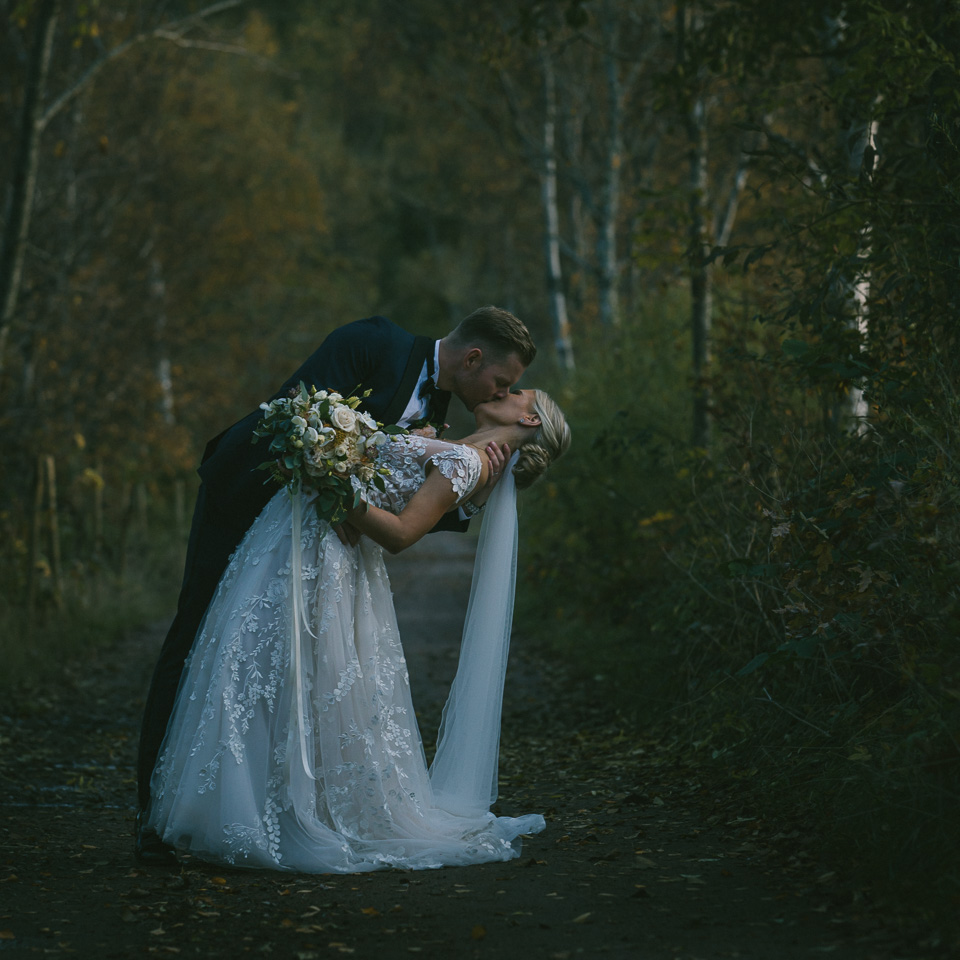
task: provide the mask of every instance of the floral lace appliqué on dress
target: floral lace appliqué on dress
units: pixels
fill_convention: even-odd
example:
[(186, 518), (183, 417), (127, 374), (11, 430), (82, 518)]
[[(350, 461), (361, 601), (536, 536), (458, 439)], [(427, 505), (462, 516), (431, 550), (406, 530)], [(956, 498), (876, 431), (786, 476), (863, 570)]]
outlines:
[[(411, 698), (409, 681), (381, 548), (365, 537), (356, 548), (346, 548), (303, 498), (299, 577), (293, 571), (291, 499), (283, 490), (268, 503), (232, 557), (210, 605), (191, 654), (153, 780), (149, 822), (167, 842), (202, 857), (231, 864), (311, 873), (368, 871), (385, 867), (425, 868), (508, 859), (519, 855), (519, 835), (544, 829), (543, 817), (458, 817), (435, 805)], [(433, 468), (449, 480), (459, 502), (471, 495), (482, 468), (474, 448), (415, 436), (393, 438), (381, 451), (381, 460), (392, 469), (385, 488), (370, 495), (373, 503), (398, 514)], [(303, 599), (303, 622), (294, 622), (294, 590)]]

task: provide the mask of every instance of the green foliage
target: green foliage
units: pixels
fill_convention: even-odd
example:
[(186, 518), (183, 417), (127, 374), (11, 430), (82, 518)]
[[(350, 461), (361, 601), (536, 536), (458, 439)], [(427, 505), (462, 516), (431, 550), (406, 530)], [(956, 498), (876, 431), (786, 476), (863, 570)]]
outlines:
[[(167, 620), (176, 602), (176, 594), (182, 571), (186, 542), (186, 516), (151, 498), (144, 509), (108, 511), (102, 547), (88, 551), (75, 542), (90, 535), (82, 516), (73, 509), (79, 505), (70, 498), (66, 504), (65, 555), (70, 558), (57, 585), (49, 543), (46, 538), (36, 558), (36, 601), (32, 608), (26, 604), (27, 574), (23, 561), (28, 555), (29, 545), (13, 538), (0, 559), (6, 585), (0, 596), (0, 695), (28, 704), (33, 694), (42, 694), (45, 683), (60, 676), (66, 665), (78, 665), (109, 652), (118, 638), (157, 620)], [(8, 535), (13, 527), (9, 514), (0, 514), (0, 529)], [(124, 497), (118, 495), (116, 505), (122, 508)]]
[[(886, 4), (850, 5), (847, 55), (816, 79), (825, 110), (783, 136), (770, 134), (760, 165), (777, 190), (766, 205), (745, 208), (754, 242), (716, 253), (718, 297), (711, 390), (716, 442), (710, 452), (687, 449), (668, 438), (684, 437), (684, 395), (669, 387), (654, 419), (637, 353), (612, 345), (613, 362), (581, 357), (581, 384), (569, 393), (572, 423), (589, 422), (590, 449), (580, 476), (560, 465), (558, 491), (528, 523), (528, 598), (520, 605), (525, 627), (556, 643), (642, 726), (664, 721), (681, 749), (699, 751), (719, 790), (736, 788), (740, 802), (768, 815), (807, 821), (836, 862), (880, 891), (947, 917), (960, 889), (953, 799), (960, 790), (960, 674), (958, 593), (960, 441), (956, 351), (958, 180), (958, 66), (953, 49), (932, 38), (956, 33), (956, 8), (931, 2), (908, 18)], [(829, 123), (830, 113), (846, 122), (875, 123), (878, 155), (852, 166), (849, 145)], [(870, 426), (851, 420), (853, 391), (862, 391)], [(652, 335), (640, 322), (621, 333), (634, 344)], [(900, 57), (891, 69), (876, 67), (891, 48)], [(668, 368), (667, 383), (684, 382), (683, 371)]]
[[(0, 483), (4, 491), (0, 572), (8, 585), (9, 623), (54, 623), (60, 609), (94, 607), (94, 592), (131, 575), (129, 543), (140, 489), (160, 508), (172, 511), (208, 440), (266, 399), (337, 324), (381, 312), (421, 332), (441, 335), (511, 277), (515, 297), (539, 296), (539, 276), (514, 269), (538, 248), (528, 206), (517, 209), (518, 174), (490, 130), (477, 131), (448, 101), (466, 90), (469, 59), (459, 63), (454, 81), (445, 21), (459, 14), (434, 4), (440, 22), (426, 53), (416, 17), (368, 0), (345, 12), (309, 4), (245, 5), (125, 47), (135, 36), (175, 17), (183, 5), (145, 3), (135, 11), (108, 1), (60, 10), (44, 103), (74, 89), (78, 96), (45, 121), (38, 157), (36, 197), (17, 310), (6, 341), (0, 332)], [(16, 4), (0, 32), (0, 182), (9, 186), (37, 4)], [(52, 455), (59, 478), (58, 502), (36, 497), (33, 465)], [(86, 572), (73, 581), (55, 587), (57, 570)], [(22, 660), (38, 668), (51, 660), (42, 655)], [(96, 508), (93, 483), (101, 483), (102, 505)]]
[[(563, 637), (564, 649), (592, 675), (601, 674), (624, 691), (634, 690), (642, 647), (644, 659), (652, 653), (647, 639), (660, 636), (673, 611), (649, 601), (651, 595), (663, 596), (657, 584), (665, 579), (659, 551), (671, 542), (678, 529), (676, 474), (698, 469), (703, 458), (677, 447), (675, 437), (684, 435), (689, 414), (674, 388), (689, 377), (684, 296), (667, 297), (649, 307), (649, 313), (634, 323), (624, 323), (607, 350), (589, 357), (574, 380), (554, 391), (567, 412), (573, 435), (573, 450), (552, 469), (544, 485), (523, 501), (524, 548), (521, 555), (522, 569), (535, 589), (520, 598), (520, 616), (543, 635)], [(590, 622), (589, 635), (604, 642), (583, 644), (585, 622)], [(670, 652), (659, 648), (654, 657), (669, 660)]]
[[(805, 351), (781, 353), (767, 325), (768, 351), (729, 342), (714, 385), (724, 433), (711, 455), (673, 442), (687, 416), (670, 384), (685, 376), (683, 363), (671, 364), (669, 344), (642, 325), (623, 330), (609, 360), (599, 360), (565, 396), (574, 430), (574, 453), (551, 472), (544, 495), (524, 504), (524, 576), (518, 608), (522, 629), (556, 645), (598, 691), (643, 729), (658, 725), (685, 750), (696, 749), (721, 792), (735, 779), (742, 804), (773, 816), (805, 820), (866, 884), (919, 896), (932, 869), (940, 878), (943, 907), (960, 889), (954, 854), (958, 837), (950, 799), (960, 788), (960, 598), (956, 589), (960, 572), (960, 434), (955, 393), (928, 394), (929, 419), (890, 416), (864, 435), (822, 435), (805, 370), (792, 359)], [(666, 361), (652, 380), (640, 373), (651, 354)], [(946, 371), (931, 364), (924, 381), (944, 384)], [(670, 328), (669, 310), (658, 310), (658, 329)]]

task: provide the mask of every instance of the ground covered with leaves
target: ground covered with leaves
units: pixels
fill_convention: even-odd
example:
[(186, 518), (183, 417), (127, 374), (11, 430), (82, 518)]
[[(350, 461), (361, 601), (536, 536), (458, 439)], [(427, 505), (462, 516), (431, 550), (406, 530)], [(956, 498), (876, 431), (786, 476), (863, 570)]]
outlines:
[[(0, 721), (0, 954), (12, 957), (69, 954), (99, 958), (175, 954), (225, 957), (246, 953), (303, 959), (340, 955), (379, 956), (578, 958), (795, 958), (831, 955), (852, 960), (912, 960), (944, 950), (920, 930), (884, 922), (862, 891), (850, 889), (837, 865), (815, 861), (803, 824), (763, 822), (738, 801), (737, 792), (714, 783), (668, 739), (644, 738), (623, 727), (606, 707), (601, 688), (577, 687), (545, 651), (531, 650), (516, 636), (505, 700), (499, 814), (544, 813), (548, 830), (526, 840), (520, 858), (507, 863), (432, 871), (310, 876), (229, 870), (186, 859), (173, 869), (137, 865), (132, 855), (136, 734), (147, 680), (164, 628), (160, 625), (131, 636), (95, 663), (70, 664), (60, 683), (7, 703)], [(466, 539), (437, 537), (390, 563), (423, 736), (429, 748), (453, 671), (471, 565)]]

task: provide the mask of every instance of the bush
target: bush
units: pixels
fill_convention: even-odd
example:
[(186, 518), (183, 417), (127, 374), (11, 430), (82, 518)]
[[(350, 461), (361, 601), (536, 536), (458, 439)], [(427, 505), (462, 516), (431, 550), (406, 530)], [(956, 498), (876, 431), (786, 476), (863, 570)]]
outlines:
[[(84, 536), (68, 497), (64, 500), (58, 529), (62, 554), (58, 564), (51, 554), (49, 529), (41, 529), (30, 600), (30, 549), (21, 537), (10, 536), (6, 553), (0, 559), (0, 571), (7, 586), (0, 597), (0, 691), (9, 702), (29, 698), (38, 688), (62, 675), (64, 666), (99, 656), (124, 634), (160, 618), (173, 616), (186, 546), (185, 522), (179, 497), (177, 506), (159, 499), (135, 519), (127, 508), (120, 511), (105, 524), (103, 543), (93, 544)], [(23, 518), (3, 518), (6, 526), (19, 529)]]
[[(674, 740), (676, 753), (699, 756), (698, 776), (712, 776), (715, 793), (735, 784), (738, 801), (778, 820), (803, 819), (838, 866), (883, 890), (946, 907), (960, 892), (954, 798), (960, 790), (960, 626), (957, 402), (936, 353), (914, 356), (930, 389), (922, 404), (889, 395), (871, 430), (848, 434), (823, 429), (820, 398), (799, 377), (771, 327), (749, 345), (723, 329), (713, 386), (718, 433), (711, 453), (683, 445), (688, 421), (676, 385), (688, 377), (683, 356), (673, 345), (680, 326), (678, 304), (660, 313), (659, 334), (642, 324), (621, 330), (611, 355), (581, 371), (565, 398), (574, 432), (574, 451), (551, 472), (545, 496), (524, 505), (523, 586), (517, 612), (523, 629), (553, 643), (635, 727)], [(656, 374), (644, 375), (653, 357), (663, 364)]]

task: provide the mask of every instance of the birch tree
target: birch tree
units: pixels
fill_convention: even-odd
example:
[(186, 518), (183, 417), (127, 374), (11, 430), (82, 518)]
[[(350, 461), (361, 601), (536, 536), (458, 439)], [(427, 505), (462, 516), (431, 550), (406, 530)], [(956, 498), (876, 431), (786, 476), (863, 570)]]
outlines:
[(60, 10), (59, 0), (39, 0), (35, 7), (33, 20), (34, 38), (25, 65), (20, 121), (13, 147), (14, 162), (6, 195), (3, 231), (0, 237), (0, 376), (4, 371), (10, 334), (15, 321), (21, 294), (32, 219), (38, 186), (38, 168), (41, 140), (52, 121), (71, 103), (92, 84), (104, 68), (139, 44), (152, 40), (163, 40), (180, 46), (241, 53), (242, 48), (208, 39), (194, 39), (189, 35), (197, 26), (215, 15), (240, 5), (244, 0), (221, 0), (185, 17), (166, 21), (151, 29), (140, 30), (106, 48), (100, 43), (93, 58), (77, 76), (66, 76), (59, 94), (48, 90), (52, 55)]
[(732, 170), (723, 171), (723, 163), (711, 162), (710, 113), (719, 97), (712, 87), (717, 81), (696, 49), (704, 32), (710, 30), (710, 25), (696, 4), (678, 4), (676, 24), (677, 62), (684, 93), (682, 106), (687, 137), (689, 226), (688, 231), (688, 255), (691, 301), (690, 324), (693, 384), (691, 440), (694, 446), (709, 450), (711, 437), (710, 391), (711, 333), (713, 322), (713, 291), (714, 249), (727, 246), (736, 219), (740, 198), (747, 183), (752, 136), (744, 134)]
[(575, 361), (562, 274), (560, 222), (558, 199), (557, 150), (556, 141), (557, 111), (556, 79), (550, 51), (543, 45), (539, 53), (543, 79), (543, 135), (540, 178), (541, 184), (541, 201), (544, 220), (544, 240), (547, 286), (556, 355), (560, 367), (569, 373), (575, 369)]
[[(870, 178), (874, 172), (878, 158), (877, 143), (879, 123), (871, 114), (880, 99), (874, 96), (871, 103), (859, 104), (847, 97), (842, 103), (843, 113), (837, 132), (838, 169), (844, 181), (855, 182), (862, 177)], [(871, 224), (865, 220), (859, 226), (855, 247), (846, 265), (838, 268), (835, 276), (836, 298), (845, 313), (849, 314), (848, 325), (856, 333), (860, 350), (866, 343), (869, 332), (868, 316), (871, 284), (869, 269)], [(854, 378), (833, 415), (840, 428), (862, 433), (867, 427), (869, 410), (860, 381)], [(847, 25), (845, 8), (839, 14), (827, 18), (825, 28), (827, 54), (836, 53), (843, 41)], [(846, 66), (840, 57), (830, 57), (830, 72), (834, 83), (839, 84)]]
[(36, 188), (40, 138), (43, 127), (43, 103), (50, 66), (58, 9), (57, 0), (41, 0), (36, 10), (35, 35), (26, 64), (20, 122), (13, 152), (14, 160), (5, 208), (3, 231), (0, 237), (0, 377), (3, 373), (6, 347), (19, 299)]

